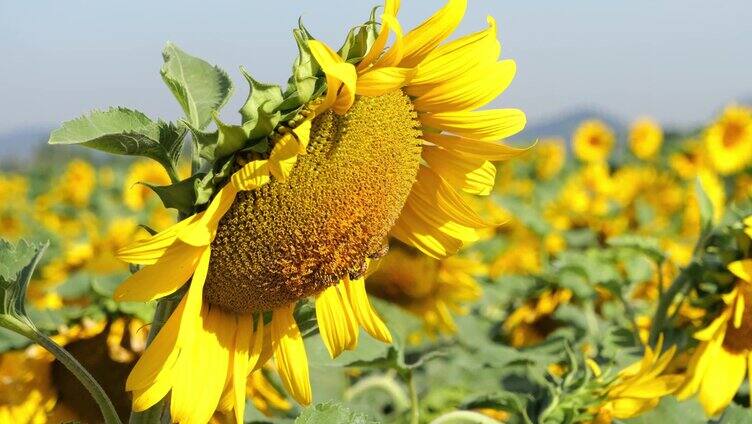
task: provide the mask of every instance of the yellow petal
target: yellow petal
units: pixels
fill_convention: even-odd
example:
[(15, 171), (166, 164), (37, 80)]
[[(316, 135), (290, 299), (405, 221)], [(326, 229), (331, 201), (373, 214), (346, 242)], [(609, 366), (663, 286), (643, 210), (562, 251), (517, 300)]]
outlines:
[(323, 103), (319, 106), (319, 110), (325, 110), (331, 107), (336, 114), (344, 114), (354, 102), (357, 77), (357, 73), (355, 67), (349, 63), (345, 63), (339, 55), (322, 42), (315, 40), (309, 40), (308, 45), (312, 54), (326, 76), (327, 86), (327, 94)]
[(197, 214), (187, 218), (156, 234), (146, 239), (137, 241), (117, 251), (116, 257), (121, 260), (129, 263), (145, 265), (150, 265), (156, 263), (158, 259), (162, 257), (177, 239), (179, 233), (187, 226), (200, 218), (201, 214)]
[(251, 348), (251, 340), (253, 324), (253, 316), (250, 314), (239, 316), (235, 336), (235, 345), (233, 353), (232, 374), (232, 388), (234, 396), (234, 412), (237, 424), (243, 424), (243, 420), (245, 407), (245, 389), (249, 368), (249, 359)]
[(171, 417), (175, 422), (202, 424), (207, 423), (217, 408), (226, 382), (230, 358), (230, 350), (233, 344), (236, 326), (234, 314), (223, 313), (219, 308), (212, 308), (206, 305), (202, 309), (196, 327), (195, 343), (181, 346), (181, 352), (171, 397), (170, 407)]
[(404, 48), (405, 50), (401, 64), (408, 67), (415, 66), (419, 63), (435, 48), (454, 31), (459, 24), (464, 14), (466, 7), (466, 0), (449, 0), (445, 6), (420, 25), (404, 36)]
[(199, 258), (205, 248), (192, 246), (179, 242), (172, 247), (153, 265), (148, 265), (129, 277), (116, 289), (113, 298), (118, 301), (138, 301), (145, 302), (161, 298), (174, 292), (186, 283), (196, 268)]
[(425, 146), (422, 151), (422, 157), (434, 171), (441, 175), (445, 180), (456, 188), (471, 194), (484, 195), (490, 194), (494, 186), (496, 174), (496, 167), (490, 162), (486, 160), (466, 156), (439, 148), (431, 146)]
[(265, 361), (260, 361), (262, 355), (262, 351), (264, 347), (265, 334), (264, 327), (263, 317), (259, 317), (257, 320), (256, 328), (254, 332), (254, 336), (249, 355), (248, 364), (248, 370), (252, 371), (260, 368)]
[(423, 139), (451, 151), (466, 155), (493, 161), (504, 160), (518, 156), (528, 151), (529, 148), (521, 149), (508, 146), (500, 143), (474, 140), (450, 135), (433, 133), (423, 133)]
[(421, 165), (418, 173), (417, 180), (412, 189), (408, 201), (416, 210), (434, 215), (443, 222), (452, 222), (462, 226), (479, 229), (491, 226), (481, 218), (444, 179), (431, 169)]
[(401, 39), (401, 29), (397, 20), (385, 9), (385, 13), (381, 17), (381, 27), (378, 35), (371, 48), (358, 65), (356, 70), (361, 71), (366, 69), (370, 66), (377, 60), (384, 50), (389, 38), (390, 31), (399, 29)]
[(353, 312), (359, 323), (365, 330), (369, 334), (376, 339), (386, 343), (392, 343), (392, 338), (390, 332), (383, 321), (372, 307), (369, 300), (366, 292), (364, 278), (352, 280), (345, 276), (344, 282), (347, 293)]
[(290, 305), (274, 310), (271, 325), (271, 335), (274, 346), (274, 355), (281, 381), (288, 393), (302, 405), (311, 404), (312, 396), (309, 378), (307, 357), (302, 337), (294, 318), (293, 313), (295, 305)]
[(184, 297), (185, 301), (185, 309), (181, 320), (178, 339), (178, 343), (181, 347), (185, 345), (191, 346), (196, 332), (196, 328), (201, 322), (201, 316), (203, 308), (203, 289), (207, 274), (211, 255), (211, 249), (207, 246), (203, 251), (195, 270), (187, 293)]
[(440, 112), (473, 110), (485, 105), (499, 96), (511, 83), (515, 75), (516, 69), (515, 61), (505, 60), (482, 66), (478, 66), (451, 80), (436, 85), (415, 99), (413, 103), (416, 110), (422, 112)]
[[(186, 302), (185, 297), (173, 312), (165, 324), (133, 368), (127, 379), (125, 387), (127, 391), (143, 390), (158, 380), (168, 381), (175, 361), (178, 355), (176, 344), (179, 326)], [(162, 398), (168, 392), (169, 386), (160, 397), (154, 403)], [(152, 405), (147, 403), (143, 409), (146, 409)]]
[(688, 364), (686, 373), (686, 378), (682, 385), (674, 395), (680, 400), (684, 400), (695, 394), (698, 390), (706, 374), (707, 369), (710, 363), (715, 361), (715, 354), (720, 348), (720, 344), (713, 342), (702, 342), (695, 350)]
[(402, 28), (398, 20), (387, 14), (382, 17), (382, 22), (388, 22), (391, 29), (395, 34), (395, 38), (392, 46), (375, 62), (375, 67), (391, 67), (398, 66), (402, 60), (404, 55), (404, 45)]
[(496, 22), (490, 15), (487, 19), (489, 27), (485, 30), (468, 35), (438, 47), (425, 58), (417, 67), (417, 71), (406, 90), (409, 95), (416, 97), (422, 95), (428, 90), (437, 85), (456, 78), (474, 69), (497, 61), (500, 55), (501, 47), (496, 37)]
[(312, 119), (307, 119), (299, 125), (293, 130), (298, 139), (299, 145), (299, 154), (306, 154), (308, 145), (310, 141), (310, 133), (312, 126)]
[(340, 283), (329, 287), (319, 294), (316, 299), (316, 315), (320, 333), (326, 347), (332, 358), (336, 358), (346, 349), (351, 349), (355, 347), (357, 343), (358, 333), (357, 321), (352, 312), (346, 293), (343, 292), (344, 283)]
[(735, 275), (739, 278), (747, 282), (752, 283), (752, 259), (744, 259), (742, 260), (734, 261), (728, 265), (728, 269)]
[(219, 191), (206, 210), (201, 217), (184, 228), (179, 234), (179, 239), (185, 243), (195, 246), (207, 246), (213, 241), (217, 228), (219, 222), (232, 204), (237, 194), (237, 190), (234, 184), (228, 184)]
[(422, 219), (418, 218), (414, 212), (413, 213), (407, 204), (392, 230), (391, 235), (406, 244), (414, 247), (430, 257), (437, 259), (442, 259), (454, 253), (461, 248), (463, 244), (461, 240), (449, 236), (428, 223)]
[(300, 146), (297, 139), (293, 133), (288, 133), (277, 140), (271, 152), (269, 160), (269, 170), (274, 177), (280, 180), (286, 180), (297, 160)]
[(418, 117), (425, 126), (453, 133), (459, 136), (484, 141), (497, 141), (511, 136), (521, 131), (526, 123), (526, 117), (522, 111), (515, 109), (494, 109), (490, 110), (432, 113), (423, 114)]
[(414, 69), (408, 68), (386, 67), (370, 70), (358, 78), (357, 85), (356, 94), (366, 96), (375, 97), (399, 89), (408, 83), (414, 73)]
[(729, 352), (722, 348), (717, 351), (713, 362), (708, 363), (708, 367), (700, 386), (699, 395), (699, 400), (708, 415), (713, 416), (717, 414), (729, 405), (740, 386), (745, 376), (747, 363), (745, 355), (735, 354)]
[(611, 403), (611, 411), (612, 417), (620, 419), (626, 419), (634, 417), (646, 411), (654, 408), (659, 402), (660, 398), (650, 399), (621, 398), (619, 399), (615, 399), (609, 403)]
[(253, 190), (269, 182), (269, 163), (265, 160), (255, 160), (257, 161), (252, 161), (245, 165), (231, 176), (231, 183), (237, 191), (248, 191)]

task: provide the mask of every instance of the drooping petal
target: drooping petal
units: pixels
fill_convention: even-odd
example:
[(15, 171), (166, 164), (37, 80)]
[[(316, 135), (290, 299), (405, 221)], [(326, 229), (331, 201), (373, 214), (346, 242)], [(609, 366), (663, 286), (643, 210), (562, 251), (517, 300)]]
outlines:
[(461, 154), (493, 161), (497, 161), (509, 159), (520, 155), (528, 151), (529, 148), (522, 149), (508, 146), (500, 143), (474, 140), (450, 135), (433, 133), (423, 133), (423, 139), (443, 148)]
[(747, 364), (746, 355), (732, 353), (720, 347), (715, 356), (715, 360), (709, 363), (700, 387), (699, 394), (699, 400), (708, 415), (711, 416), (715, 415), (729, 405), (744, 379)]
[(467, 1), (465, 0), (449, 0), (445, 6), (420, 25), (404, 36), (404, 54), (400, 66), (413, 67), (419, 63), (434, 49), (455, 30), (464, 15)]
[(115, 291), (113, 298), (119, 301), (138, 301), (145, 302), (155, 300), (173, 293), (185, 284), (194, 272), (204, 248), (191, 246), (177, 241), (154, 265), (147, 265), (124, 281)]
[(308, 45), (312, 54), (322, 69), (326, 76), (327, 86), (327, 93), (325, 99), (319, 107), (319, 110), (325, 110), (331, 107), (336, 114), (343, 114), (348, 110), (355, 100), (355, 92), (357, 77), (357, 73), (355, 67), (349, 63), (345, 63), (339, 55), (322, 42), (315, 40), (309, 40)]
[(353, 313), (346, 294), (342, 290), (344, 283), (340, 283), (329, 287), (319, 294), (316, 299), (316, 315), (319, 328), (322, 339), (331, 357), (335, 358), (341, 354), (344, 350), (353, 348), (357, 345), (358, 331), (357, 321)]
[(187, 226), (200, 218), (203, 214), (197, 214), (189, 217), (154, 235), (146, 239), (136, 241), (128, 245), (117, 251), (116, 257), (122, 261), (134, 264), (149, 265), (156, 263), (167, 251), (175, 242), (180, 232)]
[[(170, 316), (165, 324), (133, 368), (127, 379), (125, 387), (127, 391), (143, 390), (159, 380), (169, 381), (173, 366), (178, 354), (177, 346), (178, 330), (186, 301), (185, 297)], [(163, 397), (169, 389), (168, 385), (166, 390), (152, 404), (145, 400), (139, 410), (147, 409)]]
[(422, 157), (434, 171), (441, 175), (444, 179), (456, 188), (471, 194), (482, 195), (487, 195), (491, 193), (495, 182), (496, 172), (495, 166), (487, 160), (467, 156), (440, 148), (431, 146), (424, 146), (422, 150)]
[(218, 224), (221, 219), (233, 203), (237, 194), (237, 190), (234, 184), (229, 184), (220, 189), (217, 194), (201, 217), (184, 228), (179, 234), (179, 239), (185, 243), (195, 246), (208, 246), (213, 240), (217, 230)]
[(511, 136), (522, 130), (526, 123), (525, 113), (517, 109), (493, 109), (491, 110), (452, 112), (431, 113), (421, 114), (418, 119), (426, 126), (453, 133), (459, 136), (482, 141), (497, 141)]
[(195, 342), (189, 345), (182, 345), (178, 365), (180, 371), (176, 377), (171, 396), (170, 411), (173, 420), (182, 423), (206, 424), (218, 407), (227, 377), (230, 360), (230, 350), (233, 345), (236, 327), (234, 314), (224, 313), (220, 309), (204, 305), (197, 321)]
[(742, 260), (734, 261), (728, 265), (728, 269), (735, 275), (739, 278), (747, 282), (752, 283), (752, 259), (744, 259)]
[(248, 373), (249, 375), (249, 359), (251, 348), (253, 321), (253, 316), (250, 314), (239, 316), (235, 334), (235, 346), (233, 351), (232, 366), (232, 389), (234, 397), (234, 412), (237, 424), (243, 424), (245, 406), (245, 389)]
[(429, 256), (435, 259), (442, 259), (454, 253), (462, 247), (462, 241), (455, 238), (451, 237), (440, 231), (416, 216), (413, 212), (406, 207), (391, 232), (394, 237), (406, 244), (414, 247)]
[(298, 139), (299, 145), (299, 154), (306, 154), (308, 145), (310, 141), (310, 133), (312, 126), (312, 119), (307, 119), (297, 126), (293, 131)]
[(231, 176), (231, 184), (239, 191), (246, 191), (253, 190), (269, 182), (269, 162), (266, 160), (256, 160), (245, 165)]
[(344, 282), (347, 293), (353, 312), (359, 323), (369, 335), (383, 342), (388, 343), (392, 342), (391, 334), (383, 321), (372, 307), (368, 298), (365, 287), (365, 283), (363, 278), (352, 280), (348, 277), (345, 277)]
[(401, 28), (398, 21), (385, 9), (385, 13), (381, 17), (381, 26), (380, 31), (376, 39), (370, 49), (357, 66), (357, 71), (362, 71), (368, 69), (380, 56), (383, 52), (388, 41), (390, 32), (394, 30), (399, 30), (399, 35), (401, 39)]
[(269, 161), (269, 170), (274, 177), (280, 180), (286, 180), (297, 160), (300, 148), (298, 140), (293, 133), (287, 133), (278, 140), (271, 151)]
[(290, 395), (303, 405), (309, 405), (312, 399), (307, 357), (302, 337), (294, 318), (293, 313), (295, 305), (291, 305), (274, 310), (271, 325), (271, 336), (274, 347), (274, 355), (281, 381)]

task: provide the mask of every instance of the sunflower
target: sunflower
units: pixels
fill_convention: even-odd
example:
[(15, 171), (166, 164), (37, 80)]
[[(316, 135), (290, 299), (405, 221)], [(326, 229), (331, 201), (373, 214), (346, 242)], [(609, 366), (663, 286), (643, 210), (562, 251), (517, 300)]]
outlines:
[[(514, 61), (498, 60), (500, 50), (493, 18), (488, 29), (442, 44), (462, 20), (467, 1), (452, 0), (417, 28), (404, 35), (396, 18), (399, 3), (388, 0), (372, 45), (359, 60), (351, 60), (344, 48), (339, 54), (318, 40), (306, 39), (302, 47), (309, 50), (321, 72), (316, 74), (324, 89), (268, 137), (268, 150), (237, 152), (231, 177), (217, 191), (206, 209), (153, 236), (120, 250), (120, 259), (145, 266), (116, 289), (117, 300), (149, 301), (175, 293), (190, 279), (186, 294), (130, 374), (125, 388), (133, 393), (133, 409), (142, 412), (170, 393), (170, 410), (174, 422), (207, 422), (216, 410), (234, 410), (236, 421), (243, 421), (246, 376), (273, 356), (284, 389), (302, 405), (312, 402), (304, 341), (293, 314), (298, 301), (314, 296), (320, 334), (331, 356), (356, 347), (359, 326), (376, 339), (389, 343), (392, 338), (385, 324), (369, 303), (363, 278), (369, 259), (382, 255), (388, 237), (395, 238), (433, 258), (444, 258), (478, 237), (477, 231), (488, 226), (464, 201), (460, 193), (490, 194), (495, 175), (491, 160), (502, 160), (521, 152), (496, 142), (523, 129), (526, 115), (515, 109), (474, 110), (496, 98), (510, 84), (515, 72)], [(392, 32), (395, 42), (385, 48)]]
[(705, 145), (711, 162), (716, 171), (723, 175), (734, 173), (744, 169), (752, 159), (752, 108), (737, 106), (729, 106), (724, 111), (721, 117), (707, 129), (705, 136)]
[(651, 159), (659, 152), (663, 141), (663, 132), (661, 128), (653, 119), (643, 118), (634, 122), (630, 129), (629, 136), (629, 147), (633, 154), (640, 159), (646, 160)]
[(581, 160), (587, 162), (602, 162), (607, 160), (615, 143), (615, 136), (612, 130), (603, 122), (596, 120), (589, 120), (582, 123), (574, 132), (572, 142), (575, 155)]
[(366, 282), (369, 293), (398, 305), (421, 319), (429, 336), (434, 336), (439, 333), (453, 334), (457, 330), (452, 314), (466, 314), (466, 304), (480, 298), (482, 290), (475, 278), (488, 273), (485, 267), (477, 261), (467, 258), (453, 257), (437, 260), (401, 244), (396, 243), (391, 246), (389, 253), (381, 260), (373, 273), (367, 277)]
[(742, 383), (752, 360), (752, 258), (729, 263), (728, 270), (740, 279), (735, 288), (730, 292), (723, 296), (724, 308), (718, 317), (706, 328), (696, 333), (694, 337), (700, 341), (689, 362), (686, 379), (677, 394), (678, 399), (685, 399), (697, 393), (701, 404), (709, 416), (716, 415), (729, 405)]
[(559, 138), (542, 139), (536, 149), (535, 169), (538, 177), (544, 180), (549, 180), (556, 176), (562, 169), (566, 161), (566, 150), (564, 140)]
[(28, 349), (27, 350), (6, 352), (0, 355), (0, 423), (35, 424), (45, 423), (47, 413), (51, 411), (55, 405), (56, 399), (54, 389), (51, 385), (49, 367), (50, 362), (46, 355), (40, 355)]
[(62, 201), (77, 207), (82, 207), (87, 205), (96, 185), (96, 172), (93, 166), (89, 163), (80, 159), (75, 159), (68, 164), (65, 171), (60, 178), (61, 182), (58, 193)]
[(510, 345), (514, 347), (521, 347), (533, 345), (545, 339), (551, 333), (561, 325), (552, 317), (559, 305), (568, 304), (572, 297), (572, 292), (568, 289), (546, 289), (535, 298), (528, 300), (512, 312), (503, 323), (503, 330), (508, 335)]
[[(654, 351), (648, 346), (641, 360), (632, 364), (620, 371), (614, 380), (610, 382), (604, 391), (604, 401), (595, 411), (594, 424), (610, 424), (614, 418), (622, 420), (635, 417), (657, 406), (661, 398), (671, 394), (678, 388), (682, 380), (680, 375), (664, 373), (673, 358), (676, 351), (675, 346), (662, 353), (662, 337)], [(588, 360), (588, 364), (596, 376), (600, 376), (600, 369), (594, 361)]]

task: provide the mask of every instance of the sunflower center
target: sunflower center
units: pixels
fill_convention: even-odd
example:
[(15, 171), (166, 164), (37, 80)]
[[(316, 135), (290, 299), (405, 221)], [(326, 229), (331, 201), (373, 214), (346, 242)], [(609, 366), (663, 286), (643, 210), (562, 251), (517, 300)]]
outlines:
[(345, 115), (339, 116), (329, 111), (313, 119), (307, 154), (300, 156), (288, 179), (284, 181), (275, 180), (255, 191), (239, 193), (233, 205), (221, 220), (212, 247), (212, 254), (204, 292), (207, 301), (232, 312), (243, 313), (271, 310), (318, 293), (347, 275), (354, 277), (363, 274), (366, 259), (381, 252), (389, 231), (399, 216), (416, 178), (421, 156), (421, 131), (410, 99), (399, 90), (376, 97), (360, 97)]
[(726, 332), (724, 337), (723, 346), (727, 351), (734, 353), (746, 353), (752, 350), (752, 290), (745, 288), (741, 288), (745, 301), (745, 305), (741, 323), (739, 328), (734, 327), (733, 320), (733, 316), (727, 324)]
[(744, 130), (742, 125), (735, 122), (727, 124), (724, 133), (722, 142), (725, 147), (729, 148), (733, 147), (738, 144), (742, 137)]

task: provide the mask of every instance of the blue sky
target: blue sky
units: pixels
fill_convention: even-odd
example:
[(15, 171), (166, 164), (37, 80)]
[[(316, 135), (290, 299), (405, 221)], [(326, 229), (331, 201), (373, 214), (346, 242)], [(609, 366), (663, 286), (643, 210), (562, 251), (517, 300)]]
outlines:
[[(243, 64), (257, 79), (281, 83), (288, 77), (290, 65), (296, 52), (290, 33), (300, 15), (315, 36), (338, 46), (349, 27), (362, 23), (374, 2), (349, 0), (203, 1), (155, 1), (101, 2), (78, 0), (54, 1), (0, 1), (0, 133), (17, 128), (55, 124), (94, 108), (120, 105), (138, 108), (153, 117), (176, 119), (181, 112), (160, 80), (161, 48), (168, 39), (184, 49), (226, 69), (236, 84), (235, 96), (224, 115), (230, 117), (248, 93), (237, 68)], [(752, 3), (747, 0), (702, 1), (698, 0), (527, 0), (471, 0), (460, 33), (482, 29), (489, 14), (498, 20), (504, 56), (517, 60), (518, 74), (511, 88), (494, 104), (525, 109), (531, 124), (578, 106), (597, 106), (628, 120), (646, 114), (668, 124), (689, 125), (706, 120), (729, 100), (752, 97), (752, 29)], [(400, 18), (405, 28), (414, 26), (440, 6), (444, 1), (404, 0)]]

